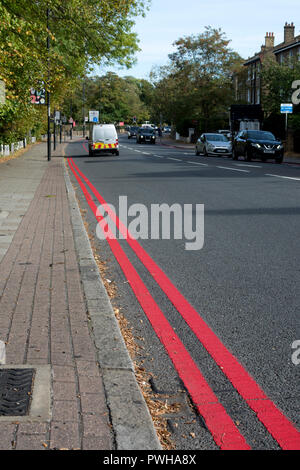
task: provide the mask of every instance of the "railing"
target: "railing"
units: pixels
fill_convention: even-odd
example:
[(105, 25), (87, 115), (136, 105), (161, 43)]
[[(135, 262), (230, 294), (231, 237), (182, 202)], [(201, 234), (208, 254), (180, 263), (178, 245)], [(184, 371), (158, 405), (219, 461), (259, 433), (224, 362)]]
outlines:
[(28, 143), (35, 143), (36, 141), (36, 137), (32, 137), (30, 138), (26, 138), (20, 141), (15, 142), (10, 144), (0, 144), (0, 156), (9, 156), (13, 154), (19, 150), (27, 147)]

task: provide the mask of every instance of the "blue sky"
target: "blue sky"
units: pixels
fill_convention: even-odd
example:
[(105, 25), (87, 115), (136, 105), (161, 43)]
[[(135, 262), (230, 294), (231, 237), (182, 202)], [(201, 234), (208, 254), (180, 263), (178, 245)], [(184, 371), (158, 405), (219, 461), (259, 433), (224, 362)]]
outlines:
[[(216, 28), (221, 28), (227, 38), (231, 40), (230, 47), (246, 59), (258, 52), (263, 43), (266, 32), (273, 32), (275, 36), (275, 45), (283, 41), (283, 29), (285, 22), (294, 22), (296, 35), (300, 34), (300, 9), (299, 0), (212, 0), (208, 1), (200, 0), (152, 0), (150, 9), (145, 18), (137, 18), (135, 29), (140, 40), (141, 52), (137, 54), (138, 63), (130, 69), (111, 68), (104, 71), (111, 70), (122, 76), (131, 75), (137, 78), (149, 78), (149, 73), (154, 65), (165, 65), (168, 61), (168, 54), (174, 50), (171, 44), (180, 37), (202, 33), (207, 25)], [(96, 68), (97, 75), (104, 73)]]

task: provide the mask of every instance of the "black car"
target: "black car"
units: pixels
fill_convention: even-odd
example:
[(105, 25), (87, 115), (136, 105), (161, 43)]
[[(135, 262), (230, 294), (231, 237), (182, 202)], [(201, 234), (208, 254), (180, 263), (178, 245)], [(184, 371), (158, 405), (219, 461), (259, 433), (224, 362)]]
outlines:
[(246, 161), (250, 161), (257, 158), (263, 161), (270, 159), (275, 159), (276, 163), (282, 163), (284, 155), (284, 148), (282, 142), (274, 136), (271, 132), (258, 130), (243, 130), (237, 134), (233, 141), (232, 158), (236, 161), (239, 156), (243, 156)]
[(140, 144), (143, 143), (148, 143), (155, 144), (156, 140), (156, 137), (155, 130), (151, 128), (140, 128), (137, 133), (136, 138), (136, 142)]
[(136, 137), (137, 131), (138, 133), (139, 127), (137, 126), (131, 126), (130, 128), (129, 126), (127, 133), (128, 131), (128, 139), (130, 139), (132, 137)]

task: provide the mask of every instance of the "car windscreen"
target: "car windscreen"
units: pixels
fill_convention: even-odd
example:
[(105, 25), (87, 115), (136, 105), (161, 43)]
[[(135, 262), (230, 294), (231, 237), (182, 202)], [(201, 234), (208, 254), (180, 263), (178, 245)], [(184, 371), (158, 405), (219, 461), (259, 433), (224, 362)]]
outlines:
[(260, 131), (248, 131), (248, 138), (252, 139), (261, 140), (269, 140), (271, 141), (276, 140), (274, 135), (270, 132)]
[(98, 127), (94, 129), (94, 139), (95, 141), (107, 139), (115, 139), (116, 136), (113, 128), (111, 127)]
[(151, 129), (144, 128), (146, 129), (142, 129), (141, 132), (142, 134), (151, 135), (153, 134), (153, 130)]
[(220, 134), (212, 134), (210, 135), (206, 135), (207, 142), (208, 141), (215, 141), (228, 142), (228, 140), (224, 135)]

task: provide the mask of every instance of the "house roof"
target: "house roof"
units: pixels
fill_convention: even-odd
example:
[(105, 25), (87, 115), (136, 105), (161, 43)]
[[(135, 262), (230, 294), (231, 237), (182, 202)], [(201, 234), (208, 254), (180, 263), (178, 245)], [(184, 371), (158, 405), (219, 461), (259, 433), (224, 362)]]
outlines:
[(300, 34), (293, 39), (294, 40), (287, 43), (283, 42), (274, 47), (273, 52), (276, 54), (285, 50), (288, 49), (299, 46), (300, 44)]
[(243, 65), (249, 65), (249, 64), (257, 61), (260, 60), (261, 56), (258, 52), (257, 54), (256, 54), (252, 57), (247, 59), (244, 63)]
[[(267, 49), (270, 53), (270, 51), (276, 55), (277, 54), (286, 50), (292, 49), (292, 48), (300, 46), (300, 35), (298, 35), (291, 41), (287, 43), (288, 42), (282, 42), (271, 49)], [(265, 46), (262, 46), (262, 48), (261, 52), (255, 54), (244, 62), (244, 66), (250, 65), (250, 64), (261, 60), (262, 55), (264, 51)]]

